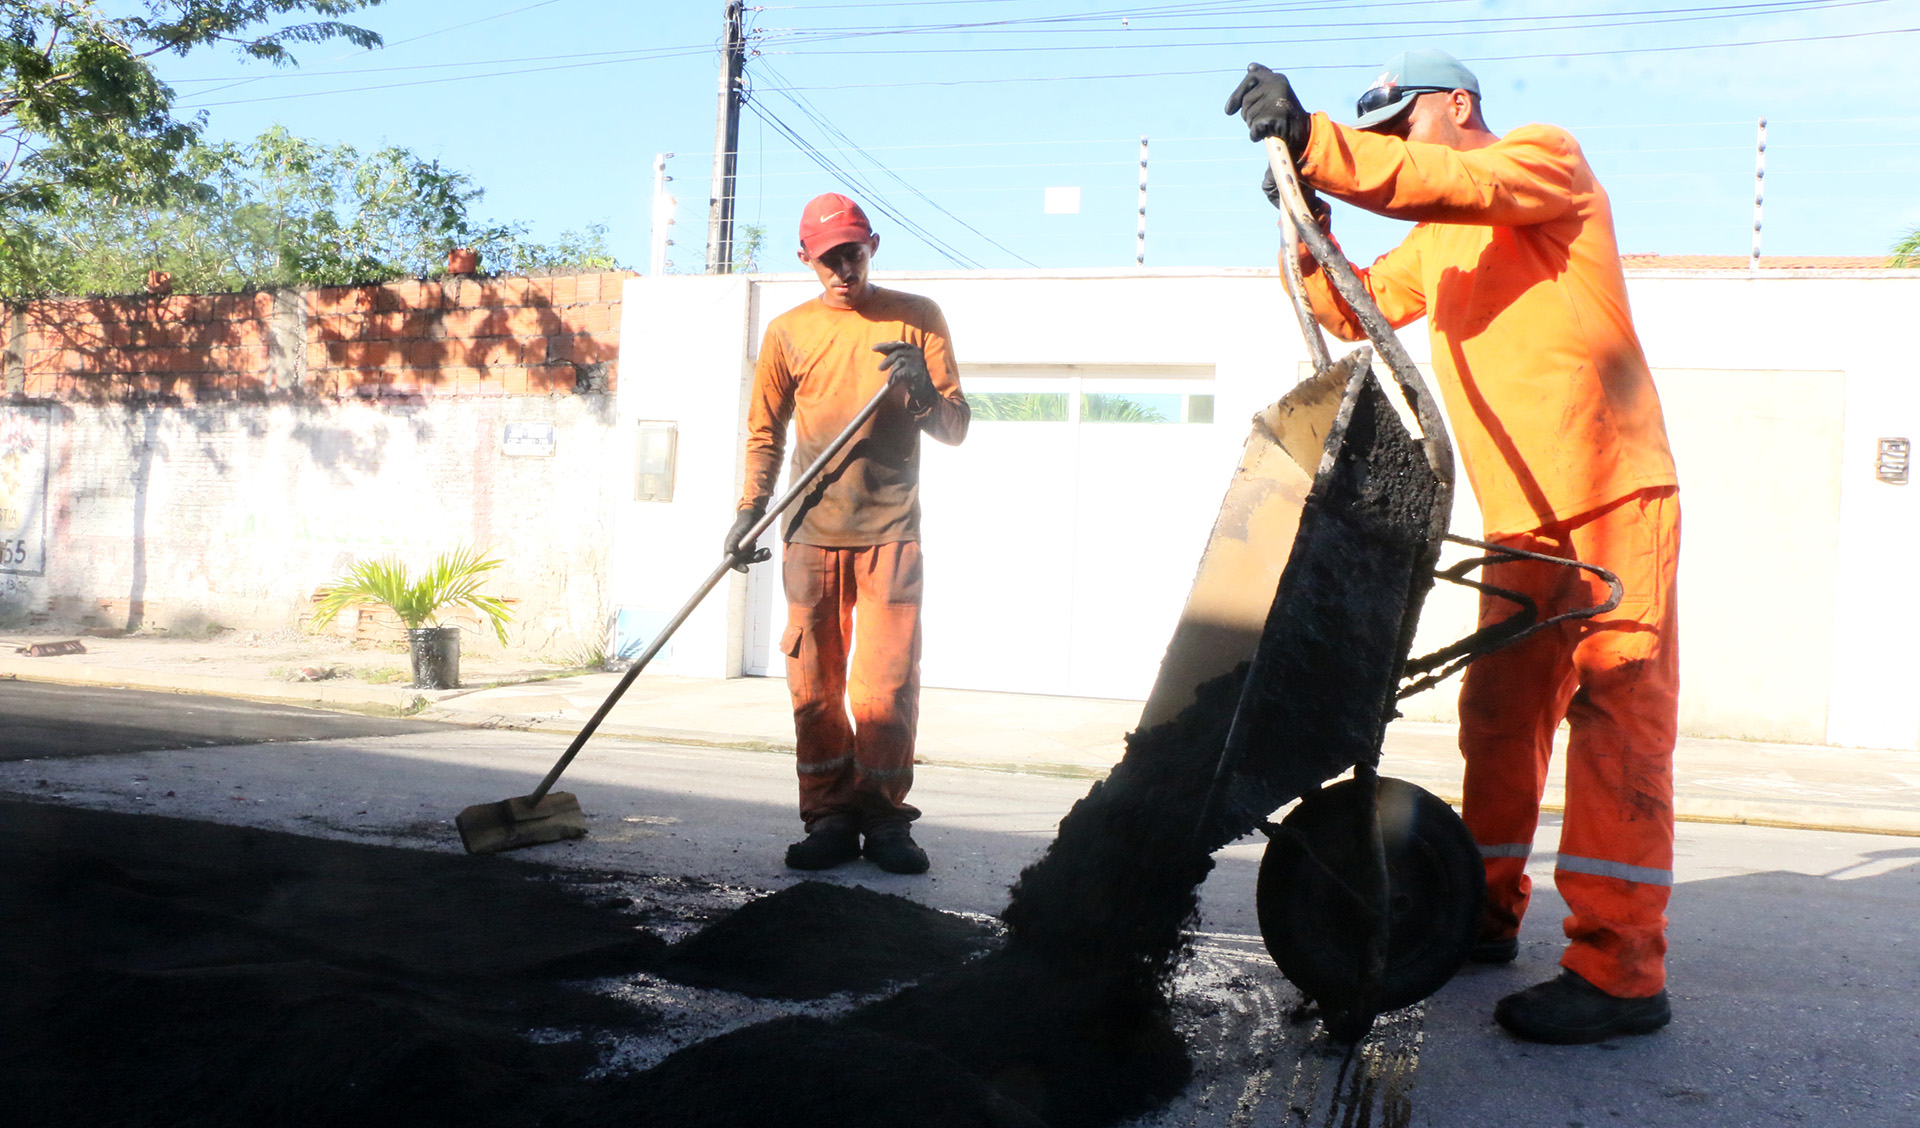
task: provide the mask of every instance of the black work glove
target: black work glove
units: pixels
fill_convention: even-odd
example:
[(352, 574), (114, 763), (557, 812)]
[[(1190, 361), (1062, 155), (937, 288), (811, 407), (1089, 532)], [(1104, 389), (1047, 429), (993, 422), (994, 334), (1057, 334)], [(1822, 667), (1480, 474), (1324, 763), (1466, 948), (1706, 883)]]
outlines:
[(753, 545), (740, 543), (741, 539), (764, 515), (764, 507), (754, 506), (739, 511), (723, 542), (723, 553), (734, 558), (733, 569), (738, 572), (746, 574), (753, 552)]
[(1303, 109), (1285, 76), (1256, 63), (1249, 65), (1248, 72), (1230, 96), (1224, 110), (1228, 115), (1238, 112), (1249, 127), (1250, 140), (1259, 141), (1269, 137), (1282, 139), (1297, 162), (1304, 151), (1311, 134), (1311, 115)]
[(903, 384), (907, 392), (909, 409), (917, 415), (930, 411), (939, 397), (930, 375), (923, 350), (918, 346), (902, 341), (875, 344), (872, 349), (885, 355), (879, 367), (890, 374), (890, 380)]
[[(1325, 229), (1330, 218), (1330, 205), (1309, 186), (1303, 182), (1300, 186), (1302, 195), (1312, 217)], [(1263, 178), (1262, 189), (1269, 202), (1277, 209), (1283, 207), (1277, 183), (1270, 164)]]

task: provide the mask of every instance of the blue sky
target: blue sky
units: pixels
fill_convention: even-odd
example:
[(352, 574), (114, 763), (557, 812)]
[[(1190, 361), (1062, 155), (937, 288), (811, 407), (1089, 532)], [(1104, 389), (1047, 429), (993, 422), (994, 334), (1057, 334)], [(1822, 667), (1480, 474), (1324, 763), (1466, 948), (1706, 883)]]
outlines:
[[(1271, 266), (1278, 237), (1258, 187), (1262, 154), (1220, 107), (1248, 61), (1288, 72), (1308, 106), (1351, 121), (1353, 100), (1391, 53), (1412, 46), (1442, 46), (1478, 73), (1494, 130), (1545, 121), (1573, 130), (1613, 198), (1624, 252), (1745, 255), (1751, 239), (1757, 118), (1768, 117), (1765, 254), (1877, 254), (1920, 223), (1920, 118), (1911, 77), (1920, 36), (1920, 0), (1609, 0), (1380, 2), (1205, 0), (1128, 4), (1113, 0), (842, 0), (749, 7), (751, 108), (742, 116), (738, 219), (769, 229), (768, 268), (789, 269), (799, 206), (819, 191), (877, 189), (882, 268), (1127, 266), (1134, 261), (1139, 137), (1150, 137), (1149, 266)], [(603, 221), (623, 265), (646, 268), (653, 155), (668, 151), (679, 206), (674, 265), (696, 271), (703, 260), (723, 7), (719, 0), (390, 0), (355, 17), (390, 43), (374, 53), (329, 43), (300, 49), (301, 67), (277, 70), (210, 51), (158, 64), (186, 110), (204, 111), (211, 137), (246, 140), (273, 123), (328, 142), (404, 145), (471, 173), (487, 190), (485, 217), (526, 222), (537, 238)], [(1401, 226), (1339, 207), (1334, 228), (1358, 260), (1397, 242)], [(850, 185), (811, 162), (780, 125), (861, 179)], [(1047, 187), (1079, 187), (1079, 214), (1045, 214)]]

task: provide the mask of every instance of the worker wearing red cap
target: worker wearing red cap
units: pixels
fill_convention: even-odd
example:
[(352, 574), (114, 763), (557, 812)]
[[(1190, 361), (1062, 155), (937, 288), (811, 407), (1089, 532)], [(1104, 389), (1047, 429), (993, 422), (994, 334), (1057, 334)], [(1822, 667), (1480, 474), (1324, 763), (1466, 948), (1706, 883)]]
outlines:
[[(1677, 483), (1658, 398), (1631, 320), (1608, 198), (1569, 133), (1533, 124), (1499, 137), (1484, 124), (1477, 80), (1457, 59), (1424, 49), (1396, 56), (1359, 100), (1356, 128), (1302, 109), (1285, 77), (1255, 64), (1229, 100), (1256, 138), (1281, 137), (1306, 184), (1346, 203), (1417, 224), (1401, 245), (1360, 273), (1369, 293), (1395, 327), (1428, 317), (1434, 372), (1491, 541), (1598, 565), (1619, 575), (1626, 593), (1617, 611), (1597, 619), (1565, 623), (1471, 665), (1460, 698), (1460, 742), (1465, 761), (1463, 816), (1485, 859), (1489, 893), (1475, 960), (1511, 962), (1531, 887), (1526, 872), (1555, 731), (1564, 718), (1570, 726), (1565, 815), (1555, 866), (1555, 884), (1570, 908), (1559, 977), (1501, 999), (1494, 1015), (1510, 1032), (1532, 1041), (1583, 1042), (1654, 1031), (1671, 1020), (1665, 985), (1665, 927), (1673, 864), (1672, 756), (1677, 726), (1677, 648), (1674, 590), (1680, 528)], [(1604, 600), (1605, 591), (1573, 569), (1523, 560), (1488, 567), (1485, 582), (1532, 596), (1546, 614)], [(1320, 324), (1349, 341), (1365, 336), (1356, 319), (1307, 255), (1307, 293)], [(1483, 595), (1482, 625), (1504, 618), (1513, 605)]]
[(769, 322), (756, 363), (745, 458), (745, 487), (724, 550), (742, 560), (752, 547), (738, 542), (761, 519), (778, 478), (790, 420), (794, 429), (793, 468), (808, 467), (891, 378), (900, 386), (799, 500), (785, 519), (783, 577), (790, 615), (782, 640), (794, 713), (801, 816), (808, 834), (787, 850), (786, 864), (805, 871), (831, 868), (864, 855), (890, 873), (924, 873), (930, 863), (909, 830), (919, 811), (905, 802), (912, 780), (918, 701), (922, 572), (917, 491), (920, 434), (951, 445), (963, 441), (970, 419), (942, 312), (931, 299), (874, 286), (867, 277), (880, 241), (858, 203), (830, 192), (805, 205), (799, 229), (799, 257), (820, 279), (821, 295)]

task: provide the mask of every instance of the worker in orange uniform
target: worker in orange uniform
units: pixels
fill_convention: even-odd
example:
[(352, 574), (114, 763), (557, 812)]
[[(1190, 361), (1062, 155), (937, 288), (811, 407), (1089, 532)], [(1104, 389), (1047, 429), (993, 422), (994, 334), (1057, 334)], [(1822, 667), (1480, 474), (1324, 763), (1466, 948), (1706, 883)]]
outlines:
[[(1651, 1032), (1671, 1021), (1665, 985), (1666, 917), (1673, 867), (1672, 755), (1677, 727), (1675, 581), (1680, 529), (1677, 482), (1659, 401), (1631, 319), (1608, 198), (1572, 136), (1555, 126), (1527, 125), (1500, 136), (1487, 129), (1475, 76), (1445, 52), (1418, 49), (1395, 57), (1360, 98), (1354, 128), (1302, 109), (1285, 77), (1255, 64), (1229, 100), (1256, 138), (1281, 137), (1311, 188), (1374, 213), (1417, 223), (1402, 244), (1358, 273), (1394, 327), (1428, 317), (1434, 369), (1490, 541), (1598, 565), (1619, 575), (1626, 595), (1612, 615), (1559, 625), (1470, 666), (1460, 697), (1460, 743), (1465, 762), (1463, 817), (1486, 859), (1488, 890), (1476, 960), (1511, 962), (1531, 887), (1526, 873), (1555, 730), (1564, 717), (1570, 728), (1564, 821), (1554, 880), (1570, 909), (1559, 977), (1501, 999), (1494, 1016), (1508, 1031), (1528, 1040), (1569, 1043)], [(1606, 591), (1584, 572), (1521, 560), (1489, 566), (1485, 581), (1538, 599), (1543, 614), (1603, 601)], [(1348, 341), (1365, 336), (1351, 310), (1304, 255), (1308, 295), (1320, 325)], [(1482, 626), (1508, 615), (1512, 604), (1483, 595)]]
[(922, 572), (918, 494), (919, 438), (923, 432), (951, 446), (964, 440), (970, 420), (943, 314), (931, 299), (874, 286), (867, 275), (880, 240), (857, 202), (831, 192), (808, 202), (801, 218), (799, 259), (819, 277), (822, 294), (768, 324), (756, 364), (745, 459), (745, 488), (724, 548), (742, 562), (754, 547), (739, 540), (763, 516), (780, 470), (789, 420), (795, 428), (794, 471), (810, 465), (890, 378), (900, 387), (790, 510), (785, 522), (783, 577), (790, 615), (782, 640), (794, 713), (801, 814), (807, 834), (785, 854), (788, 867), (823, 870), (864, 855), (890, 873), (923, 874), (930, 862), (909, 831), (920, 811), (905, 802), (912, 780), (919, 686)]

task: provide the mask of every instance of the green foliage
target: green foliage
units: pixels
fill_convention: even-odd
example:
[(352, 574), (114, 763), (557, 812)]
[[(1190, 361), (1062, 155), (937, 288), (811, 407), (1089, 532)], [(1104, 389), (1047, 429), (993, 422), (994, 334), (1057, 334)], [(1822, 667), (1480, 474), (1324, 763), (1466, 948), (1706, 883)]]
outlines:
[(1109, 422), (1160, 423), (1169, 421), (1163, 413), (1151, 406), (1121, 394), (1101, 393), (1085, 393), (1082, 398), (1081, 418), (1083, 422)]
[(441, 555), (417, 581), (410, 578), (406, 565), (395, 557), (357, 563), (325, 591), (311, 622), (315, 630), (322, 629), (347, 608), (370, 603), (389, 607), (410, 630), (437, 623), (439, 612), (459, 606), (471, 607), (488, 618), (503, 646), (507, 641), (505, 627), (511, 612), (501, 600), (478, 591), (485, 578), (503, 564), (498, 558), (486, 558), (478, 549), (463, 547)]
[(1920, 228), (1916, 228), (1908, 233), (1891, 248), (1891, 258), (1888, 265), (1895, 268), (1920, 267)]
[(364, 155), (351, 146), (325, 144), (293, 135), (276, 125), (248, 145), (189, 146), (178, 166), (196, 188), (162, 202), (110, 191), (75, 191), (51, 212), (0, 218), (0, 294), (134, 292), (151, 269), (170, 272), (176, 291), (218, 292), (254, 286), (347, 285), (442, 273), (447, 250), (465, 245), (479, 251), (483, 267), (520, 273), (615, 269), (603, 225), (565, 234), (552, 246), (526, 242), (521, 225), (483, 223), (469, 213), (484, 194), (469, 175), (394, 145)]
[(754, 273), (760, 269), (759, 256), (765, 246), (766, 228), (761, 224), (745, 224), (736, 229), (732, 249), (732, 273)]
[(993, 392), (972, 394), (967, 397), (973, 420), (991, 421), (1062, 422), (1068, 419), (1068, 399), (1066, 393), (1045, 393)]
[(182, 56), (201, 46), (228, 45), (247, 57), (282, 66), (295, 62), (287, 46), (341, 39), (364, 48), (379, 47), (382, 39), (373, 32), (329, 18), (268, 27), (294, 12), (334, 17), (369, 7), (380, 0), (143, 0), (141, 15), (109, 16), (97, 0), (9, 0), (0, 12), (0, 216), (53, 211), (74, 191), (108, 192), (152, 202), (193, 188), (176, 163), (198, 136), (200, 124), (173, 116), (174, 92), (154, 75), (148, 60), (164, 52)]

